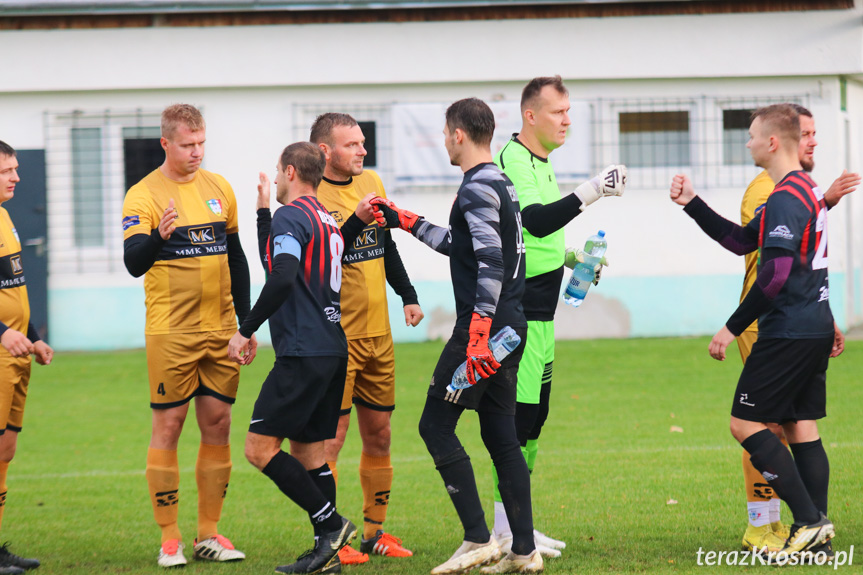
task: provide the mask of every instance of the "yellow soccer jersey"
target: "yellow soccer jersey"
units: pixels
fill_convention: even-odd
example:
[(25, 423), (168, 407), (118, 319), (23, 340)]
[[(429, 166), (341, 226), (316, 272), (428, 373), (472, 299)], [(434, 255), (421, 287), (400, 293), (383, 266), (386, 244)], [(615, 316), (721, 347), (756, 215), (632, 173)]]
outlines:
[[(381, 336), (390, 332), (386, 294), (386, 281), (384, 259), (384, 231), (373, 222), (365, 227), (352, 246), (347, 247), (343, 262), (343, 271), (341, 293), (342, 326), (348, 340)], [(374, 171), (366, 170), (360, 175), (354, 177), (347, 184), (324, 179), (318, 189), (318, 199), (341, 226), (354, 211), (362, 198), (370, 192), (385, 198), (385, 191), (379, 176)]]
[(27, 335), (30, 318), (29, 302), (21, 256), (21, 247), (17, 232), (6, 209), (0, 206), (0, 321), (10, 328)]
[[(741, 222), (744, 227), (762, 210), (775, 185), (765, 169), (748, 186), (741, 203)], [(744, 285), (740, 300), (743, 300), (754, 283), (757, 276), (757, 266), (758, 252), (754, 251), (745, 255), (745, 272)], [(748, 327), (746, 331), (758, 331), (757, 320)]]
[(227, 254), (227, 235), (239, 231), (236, 201), (232, 188), (222, 176), (200, 169), (191, 182), (176, 182), (167, 177), (157, 168), (128, 191), (123, 206), (124, 240), (136, 234), (150, 234), (158, 225), (172, 198), (178, 214), (175, 224), (177, 228), (162, 248), (154, 264), (146, 274), (144, 282), (147, 312), (145, 333), (149, 335), (206, 332), (237, 328), (231, 291), (231, 285)]

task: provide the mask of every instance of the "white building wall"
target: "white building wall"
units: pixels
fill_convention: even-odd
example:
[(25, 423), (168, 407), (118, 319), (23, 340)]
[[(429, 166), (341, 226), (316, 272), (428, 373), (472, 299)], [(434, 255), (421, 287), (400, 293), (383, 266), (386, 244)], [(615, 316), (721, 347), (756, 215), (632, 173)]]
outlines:
[[(841, 110), (840, 75), (863, 74), (863, 27), (859, 8), (850, 18), (849, 11), (554, 20), (321, 25), (212, 28), (168, 28), (1, 32), (0, 51), (15, 54), (0, 84), (0, 137), (20, 149), (47, 148), (45, 111), (160, 109), (180, 100), (202, 106), (209, 127), (205, 168), (221, 173), (233, 184), (240, 206), (241, 238), (251, 264), (253, 286), (261, 287), (264, 276), (255, 260), (254, 199), (258, 171), (273, 172), (279, 150), (297, 137), (295, 104), (372, 105), (396, 102), (447, 102), (467, 96), (516, 101), (527, 78), (560, 72), (574, 97), (592, 102), (660, 98), (805, 96), (816, 118), (819, 142), (814, 177), (826, 188), (843, 167), (860, 171), (863, 165), (860, 135), (863, 124), (863, 85), (848, 82), (846, 113)], [(560, 309), (559, 337), (679, 335), (713, 333), (736, 306), (743, 262), (719, 248), (667, 199), (667, 187), (645, 184), (634, 171), (625, 198), (601, 200), (566, 228), (568, 244), (579, 245), (598, 228), (608, 231), (612, 266), (580, 310)], [(143, 297), (141, 283), (123, 271), (79, 274), (68, 269), (61, 227), (68, 226), (68, 214), (51, 213), (50, 311), (54, 343), (60, 348), (134, 347), (143, 344)], [(418, 330), (400, 327), (399, 304), (391, 293), (392, 323), (398, 340), (445, 336), (453, 321), (447, 261), (403, 233), (395, 232), (402, 255), (429, 318)], [(863, 201), (848, 197), (830, 216), (832, 304), (841, 326), (861, 319), (860, 269), (863, 265), (863, 233), (855, 223), (863, 210)], [(726, 188), (696, 172), (694, 179), (708, 203), (729, 219), (738, 220), (742, 187)], [(454, 189), (445, 193), (393, 194), (397, 201), (437, 223), (445, 224)], [(101, 324), (83, 325), (82, 299), (96, 302), (123, 321), (109, 329)], [(63, 192), (49, 188), (49, 200), (61, 204)], [(807, 29), (788, 43), (787, 29)], [(534, 54), (546, 50), (541, 62)]]

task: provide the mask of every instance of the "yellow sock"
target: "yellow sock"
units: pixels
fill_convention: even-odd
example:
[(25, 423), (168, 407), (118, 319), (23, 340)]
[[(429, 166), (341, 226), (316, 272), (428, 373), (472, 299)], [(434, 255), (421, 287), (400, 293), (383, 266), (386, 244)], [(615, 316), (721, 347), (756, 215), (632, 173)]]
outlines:
[(9, 463), (5, 461), (0, 461), (0, 525), (2, 525), (2, 518), (6, 500), (7, 489), (6, 481)]
[(338, 484), (338, 478), (336, 464), (337, 463), (334, 459), (333, 461), (328, 461), (326, 462), (332, 473), (334, 481)]
[(230, 445), (215, 446), (201, 443), (196, 464), (196, 478), (198, 489), (198, 542), (202, 541), (218, 534), (217, 526), (221, 513), (229, 482), (232, 465), (230, 455)]
[(775, 495), (773, 490), (758, 470), (752, 464), (750, 460), (750, 454), (743, 449), (742, 460), (747, 502), (761, 502), (768, 501)]
[(178, 493), (179, 485), (179, 468), (176, 450), (164, 450), (149, 448), (147, 458), (146, 475), (155, 519), (162, 531), (162, 543), (171, 539), (182, 539), (177, 522), (179, 497)]
[(385, 520), (393, 476), (393, 470), (389, 455), (377, 457), (361, 453), (359, 470), (364, 502), (363, 508), (364, 518), (363, 537), (368, 540), (374, 536)]

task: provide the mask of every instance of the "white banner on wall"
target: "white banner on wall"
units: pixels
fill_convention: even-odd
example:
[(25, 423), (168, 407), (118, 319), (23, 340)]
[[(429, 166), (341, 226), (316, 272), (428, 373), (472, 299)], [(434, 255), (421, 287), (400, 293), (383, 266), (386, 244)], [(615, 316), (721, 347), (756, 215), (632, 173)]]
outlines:
[[(444, 115), (449, 103), (405, 103), (392, 105), (392, 115), (395, 183), (397, 188), (421, 186), (457, 185), (462, 179), (462, 174), (458, 168), (451, 165), (443, 142)], [(565, 145), (553, 152), (551, 157), (559, 183), (579, 183), (590, 176), (590, 145), (591, 141), (590, 108), (587, 102), (573, 101), (570, 112), (571, 124)], [(512, 101), (489, 102), (496, 119), (496, 128), (491, 147), (493, 155), (497, 153), (521, 127), (522, 121), (518, 102)]]

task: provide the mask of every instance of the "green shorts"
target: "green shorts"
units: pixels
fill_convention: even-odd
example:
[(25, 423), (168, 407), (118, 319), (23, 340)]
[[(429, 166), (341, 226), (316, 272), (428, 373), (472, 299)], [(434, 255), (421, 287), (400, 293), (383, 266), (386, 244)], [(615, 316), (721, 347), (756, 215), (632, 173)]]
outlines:
[(554, 321), (528, 321), (527, 339), (523, 355), (519, 365), (517, 388), (517, 402), (529, 404), (540, 404), (540, 393), (543, 373), (546, 365), (554, 361)]

